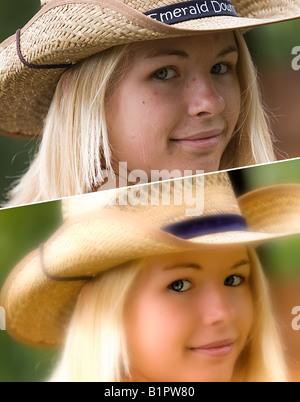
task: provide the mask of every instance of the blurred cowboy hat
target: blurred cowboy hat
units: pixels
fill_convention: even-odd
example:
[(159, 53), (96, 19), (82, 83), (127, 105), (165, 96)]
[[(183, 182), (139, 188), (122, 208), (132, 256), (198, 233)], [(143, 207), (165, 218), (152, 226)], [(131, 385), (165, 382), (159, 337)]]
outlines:
[(28, 256), (12, 271), (1, 292), (0, 303), (6, 310), (6, 326), (9, 333), (20, 341), (38, 346), (56, 346), (61, 344), (66, 326), (70, 318), (80, 291), (86, 283), (107, 270), (133, 260), (155, 255), (160, 255), (210, 247), (213, 254), (219, 246), (248, 245), (255, 246), (268, 240), (287, 237), (300, 233), (300, 185), (281, 185), (256, 190), (237, 199), (227, 173), (221, 173), (211, 174), (96, 193), (69, 198), (62, 201), (63, 223), (57, 232), (43, 245)]

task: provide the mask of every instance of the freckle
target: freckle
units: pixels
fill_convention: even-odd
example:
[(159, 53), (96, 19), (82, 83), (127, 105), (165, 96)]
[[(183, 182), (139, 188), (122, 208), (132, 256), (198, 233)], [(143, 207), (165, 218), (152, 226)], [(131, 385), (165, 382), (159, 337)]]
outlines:
[(195, 82), (196, 82), (196, 78), (194, 77), (192, 81)]
[(142, 101), (142, 104), (145, 105), (145, 101)]
[(214, 43), (217, 44), (219, 43), (220, 39), (220, 38), (219, 34), (215, 34), (214, 37)]

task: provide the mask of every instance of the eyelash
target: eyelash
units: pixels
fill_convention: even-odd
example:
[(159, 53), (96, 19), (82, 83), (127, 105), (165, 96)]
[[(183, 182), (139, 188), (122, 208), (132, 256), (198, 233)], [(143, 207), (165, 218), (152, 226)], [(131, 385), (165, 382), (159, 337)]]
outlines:
[(163, 67), (155, 71), (151, 76), (153, 78), (160, 81), (167, 81), (173, 78), (176, 78), (174, 77), (168, 79), (162, 78), (160, 78), (158, 77), (157, 74), (162, 71), (167, 70), (173, 70), (175, 74), (175, 76), (178, 76), (179, 75), (177, 71), (176, 72), (176, 68), (169, 66), (171, 67)]
[[(188, 291), (192, 287), (192, 283), (190, 280), (186, 279), (178, 279), (180, 280), (173, 281), (168, 287), (168, 289), (176, 293), (183, 293)], [(224, 286), (229, 287), (238, 287), (243, 285), (246, 281), (246, 277), (245, 277), (241, 275), (231, 275), (227, 277), (224, 282)], [(178, 284), (181, 282), (188, 282), (190, 286), (189, 287), (188, 289), (184, 290), (176, 290), (172, 287), (176, 284)], [(230, 284), (226, 284), (227, 281), (233, 278), (237, 279), (236, 278), (240, 279), (241, 282), (239, 284), (235, 285)]]
[[(225, 287), (226, 286), (233, 287), (238, 287), (244, 284), (246, 280), (247, 279), (243, 276), (239, 275), (232, 275), (228, 277), (227, 277), (224, 282)], [(225, 282), (230, 278), (239, 278), (241, 281), (241, 283), (237, 285), (226, 285)]]
[[(173, 67), (169, 66), (171, 67), (163, 67), (157, 70), (153, 73), (151, 74), (151, 78), (155, 79), (159, 81), (168, 81), (179, 76), (179, 74), (176, 69), (177, 68)], [(212, 67), (211, 72), (211, 74), (218, 75), (224, 75), (228, 73), (233, 69), (233, 65), (230, 63), (223, 63), (219, 62), (221, 63), (217, 63)], [(164, 71), (171, 70), (173, 70), (175, 74), (176, 75), (170, 78), (161, 78), (157, 76), (158, 73)], [(217, 66), (225, 66), (227, 69), (225, 73), (213, 73), (213, 69)]]
[(215, 64), (211, 70), (211, 73), (213, 69), (217, 66), (224, 66), (228, 69), (227, 70), (225, 73), (219, 74), (215, 74), (218, 75), (224, 75), (231, 71), (231, 69), (234, 67), (229, 63), (217, 63), (216, 66)]
[[(168, 289), (174, 292), (179, 293), (183, 293), (189, 290), (192, 285), (191, 281), (187, 279), (178, 279), (180, 280), (173, 281), (168, 287)], [(190, 286), (189, 289), (185, 290), (176, 290), (173, 288), (171, 287), (175, 284), (177, 284), (181, 282), (188, 282)]]

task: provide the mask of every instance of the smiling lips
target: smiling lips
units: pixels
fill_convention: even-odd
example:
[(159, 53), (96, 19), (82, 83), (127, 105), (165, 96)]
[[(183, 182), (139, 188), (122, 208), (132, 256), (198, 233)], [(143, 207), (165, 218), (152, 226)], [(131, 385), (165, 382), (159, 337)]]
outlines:
[(219, 357), (226, 356), (230, 354), (233, 348), (235, 341), (236, 340), (230, 339), (212, 343), (198, 347), (194, 348), (190, 348), (191, 351), (202, 354), (214, 357)]
[(202, 149), (209, 148), (213, 147), (218, 145), (222, 134), (224, 131), (224, 129), (216, 129), (210, 131), (196, 134), (188, 137), (171, 139), (171, 141), (177, 144), (190, 147)]

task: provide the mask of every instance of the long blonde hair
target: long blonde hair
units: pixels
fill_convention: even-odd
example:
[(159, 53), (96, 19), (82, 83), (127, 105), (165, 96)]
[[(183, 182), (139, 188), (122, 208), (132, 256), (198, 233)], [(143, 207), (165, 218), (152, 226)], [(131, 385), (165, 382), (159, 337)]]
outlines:
[(239, 119), (234, 133), (230, 142), (225, 151), (221, 160), (220, 169), (221, 170), (271, 162), (276, 160), (273, 146), (274, 138), (270, 130), (270, 126), (268, 117), (265, 108), (263, 107), (261, 95), (258, 84), (257, 73), (243, 35), (239, 31), (235, 33), (237, 43), (239, 50), (239, 61), (237, 67), (237, 72), (239, 79), (241, 90), (241, 109)]
[(270, 299), (268, 283), (256, 252), (253, 248), (248, 248), (249, 255), (252, 269), (251, 280), (251, 285), (254, 307), (253, 322), (249, 340), (236, 365), (234, 376), (234, 381), (251, 382), (285, 382), (287, 377), (287, 373), (282, 341), (279, 334), (279, 329), (275, 320)]
[[(107, 169), (114, 176), (111, 165), (111, 158), (112, 154), (109, 142), (105, 114), (105, 106), (107, 97), (112, 89), (112, 81), (116, 85), (121, 76), (126, 70), (130, 45), (123, 45), (105, 51), (83, 61), (66, 72), (59, 82), (45, 123), (43, 135), (39, 150), (28, 171), (19, 181), (9, 194), (10, 200), (7, 206), (19, 205), (54, 199), (91, 192), (100, 187), (105, 177), (103, 169)], [(238, 74), (241, 90), (241, 112), (236, 129), (228, 146), (223, 155), (220, 166), (221, 170), (263, 163), (267, 163), (275, 160), (271, 135), (269, 130), (258, 87), (256, 71), (246, 44), (242, 34), (238, 30), (235, 34), (239, 50)]]
[(129, 292), (142, 266), (142, 260), (131, 262), (107, 271), (99, 277), (85, 285), (79, 296), (77, 303), (69, 328), (61, 360), (50, 381), (67, 382), (119, 382), (130, 377), (129, 361), (127, 352), (123, 318), (124, 307)]
[[(124, 325), (126, 300), (136, 281), (138, 274), (143, 268), (143, 260), (137, 260), (108, 271), (86, 285), (80, 295), (71, 322), (61, 359), (50, 381), (85, 382), (109, 382), (132, 381), (130, 374), (130, 360), (126, 345)], [(238, 382), (285, 382), (285, 363), (281, 343), (273, 316), (270, 304), (267, 284), (258, 258), (254, 249), (249, 249), (249, 254), (252, 265), (251, 288), (254, 306), (254, 316), (252, 328), (247, 343), (236, 364), (233, 381)]]

